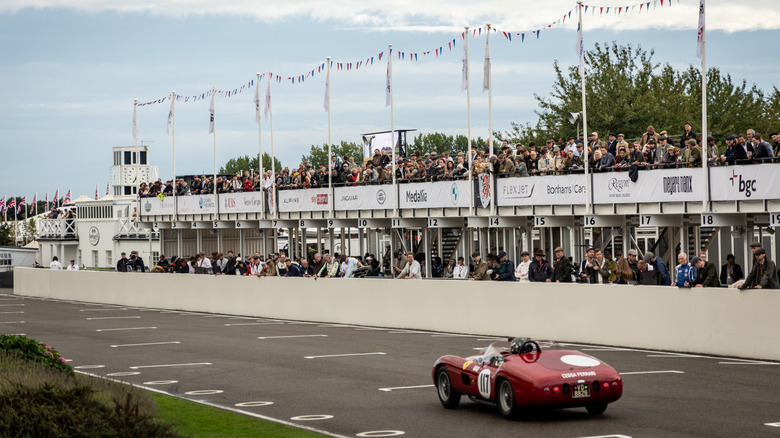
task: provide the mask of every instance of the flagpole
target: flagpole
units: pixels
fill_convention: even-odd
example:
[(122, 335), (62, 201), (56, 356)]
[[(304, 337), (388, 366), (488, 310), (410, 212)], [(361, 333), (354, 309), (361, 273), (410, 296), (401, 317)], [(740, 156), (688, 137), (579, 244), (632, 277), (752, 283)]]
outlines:
[(705, 0), (701, 0), (700, 9), (700, 19), (701, 45), (701, 58), (702, 62), (701, 66), (702, 88), (702, 157), (703, 183), (703, 197), (702, 212), (710, 212), (709, 199), (709, 182), (708, 163), (709, 153), (707, 125), (708, 118), (707, 107), (707, 83), (706, 56), (706, 31)]
[(215, 111), (216, 91), (213, 87), (212, 93), (212, 97), (211, 116), (213, 127), (213, 186), (214, 202), (215, 206), (214, 211), (214, 219), (218, 219), (218, 215), (219, 205), (217, 191), (217, 171), (216, 138), (216, 122)]
[[(488, 161), (490, 164), (490, 158), (494, 156), (493, 126), (492, 107), (492, 76), (491, 61), (489, 57), (485, 61), (487, 69), (488, 89), (489, 123), (489, 156)], [(494, 167), (491, 162), (489, 171), (490, 181), (490, 211), (491, 215), (495, 215), (496, 210), (495, 205), (495, 187), (497, 175), (493, 174)], [(489, 46), (491, 26), (491, 23), (486, 23), (487, 27), (487, 40), (486, 44), (489, 51)], [(489, 52), (485, 53), (489, 55)]]
[[(269, 126), (270, 134), (271, 154), (272, 182), (271, 190), (275, 192), (276, 181), (275, 162), (274, 140), (273, 133), (273, 115), (270, 91), (271, 89), (271, 82), (272, 76), (269, 75), (268, 90), (268, 96), (267, 107), (269, 115)], [(274, 213), (277, 218), (278, 216), (278, 212), (276, 208), (274, 208)], [(274, 201), (275, 203), (275, 196)]]
[[(585, 133), (585, 138), (588, 138), (587, 131), (587, 117), (586, 94), (586, 84), (583, 60), (584, 60), (584, 44), (580, 37), (584, 30), (583, 26), (582, 3), (581, 1), (578, 2), (579, 22), (579, 33), (578, 37), (580, 48), (580, 61), (582, 68), (580, 69), (581, 83), (582, 107), (582, 113), (583, 133)], [(591, 214), (592, 185), (589, 178), (588, 145), (586, 141), (583, 145), (584, 157), (583, 162), (585, 177), (586, 188), (585, 205), (585, 214)]]
[(176, 177), (176, 165), (175, 130), (175, 99), (176, 93), (174, 89), (172, 92), (172, 99), (171, 110), (172, 114), (171, 119), (171, 127), (172, 149), (172, 163), (173, 179), (174, 185), (172, 193), (173, 199), (173, 217), (174, 223), (177, 219), (177, 210), (176, 193), (178, 189), (178, 181)]
[(262, 160), (263, 159), (262, 146), (262, 131), (261, 126), (260, 103), (260, 73), (256, 72), (256, 92), (255, 99), (256, 111), (255, 116), (258, 127), (258, 141), (259, 153), (258, 157), (259, 177), (261, 200), (261, 215), (265, 210), (264, 202), (262, 202), (262, 198), (264, 195), (263, 187), (264, 177), (264, 172)]
[(467, 173), (469, 192), (469, 215), (474, 216), (474, 207), (475, 201), (474, 194), (474, 190), (472, 178), (473, 163), (471, 151), (472, 144), (471, 131), (471, 118), (470, 95), (470, 88), (469, 65), (470, 56), (469, 47), (469, 27), (465, 26), (465, 59), (463, 59), (465, 72), (467, 100), (467, 149), (466, 153), (468, 158), (468, 169)]
[(330, 68), (331, 58), (329, 55), (326, 59), (326, 98), (328, 125), (328, 156), (326, 164), (328, 168), (328, 178), (329, 186), (328, 190), (329, 213), (331, 218), (333, 218), (334, 212), (334, 194), (332, 180), (332, 169), (330, 169), (330, 164), (332, 155), (331, 124), (331, 108), (330, 85)]
[(392, 62), (392, 44), (389, 44), (388, 63), (389, 92), (390, 102), (391, 142), (393, 142), (392, 151), (392, 168), (393, 200), (393, 216), (398, 218), (398, 196), (396, 172), (397, 163), (396, 160), (396, 149), (394, 123), (394, 110), (393, 87)]

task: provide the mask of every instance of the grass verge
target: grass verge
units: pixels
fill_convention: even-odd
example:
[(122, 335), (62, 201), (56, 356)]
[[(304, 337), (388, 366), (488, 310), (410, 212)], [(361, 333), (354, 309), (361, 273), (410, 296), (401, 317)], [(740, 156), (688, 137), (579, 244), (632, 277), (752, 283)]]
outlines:
[(158, 421), (165, 423), (172, 424), (175, 431), (182, 436), (202, 438), (252, 437), (307, 438), (322, 437), (323, 435), (273, 422), (266, 421), (211, 407), (198, 403), (154, 392), (148, 392), (157, 406)]

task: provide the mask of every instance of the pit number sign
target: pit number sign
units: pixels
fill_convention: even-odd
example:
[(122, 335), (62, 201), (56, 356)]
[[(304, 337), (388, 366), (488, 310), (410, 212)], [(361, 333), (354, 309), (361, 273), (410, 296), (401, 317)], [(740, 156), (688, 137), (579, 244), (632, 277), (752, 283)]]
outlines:
[(776, 213), (770, 213), (770, 226), (775, 227), (780, 227), (780, 213), (774, 212)]

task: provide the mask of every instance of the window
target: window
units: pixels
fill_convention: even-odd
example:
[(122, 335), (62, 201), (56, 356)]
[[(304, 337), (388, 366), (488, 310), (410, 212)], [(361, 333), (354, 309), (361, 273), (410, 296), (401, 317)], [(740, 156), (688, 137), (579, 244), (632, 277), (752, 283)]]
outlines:
[(92, 267), (96, 267), (99, 266), (99, 253), (97, 250), (93, 250), (92, 253)]
[(149, 262), (149, 263), (152, 267), (158, 263), (160, 254), (159, 251), (152, 251), (151, 254), (151, 258)]
[(130, 195), (132, 194), (130, 186), (125, 186), (124, 189), (124, 194), (126, 195)]
[(139, 164), (145, 165), (146, 163), (147, 165), (147, 151), (140, 151), (139, 153), (140, 157), (139, 160)]
[(11, 253), (3, 252), (4, 253), (0, 253), (0, 267), (7, 266), (11, 266), (12, 262), (12, 255)]
[(110, 267), (111, 266), (113, 266), (113, 262), (112, 251), (110, 250), (106, 250), (106, 265)]
[(116, 150), (113, 154), (113, 163), (114, 165), (118, 165), (122, 164), (121, 161), (121, 152), (117, 151)]
[(133, 152), (132, 155), (133, 164), (137, 164), (137, 153), (135, 152)]
[(131, 164), (131, 156), (133, 154), (129, 151), (125, 151), (124, 154), (124, 164)]

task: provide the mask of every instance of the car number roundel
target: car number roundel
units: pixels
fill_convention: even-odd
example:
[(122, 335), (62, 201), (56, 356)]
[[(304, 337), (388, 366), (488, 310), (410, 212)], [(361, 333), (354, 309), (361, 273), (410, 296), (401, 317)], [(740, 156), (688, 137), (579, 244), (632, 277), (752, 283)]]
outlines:
[(485, 369), (479, 373), (477, 384), (478, 382), (478, 389), (482, 398), (489, 399), (491, 394), (490, 375), (490, 369)]

